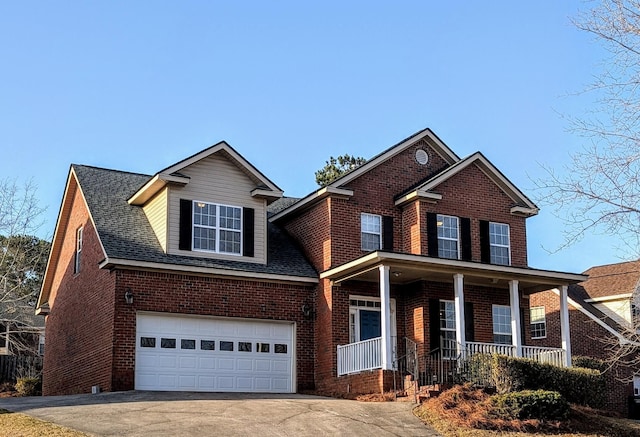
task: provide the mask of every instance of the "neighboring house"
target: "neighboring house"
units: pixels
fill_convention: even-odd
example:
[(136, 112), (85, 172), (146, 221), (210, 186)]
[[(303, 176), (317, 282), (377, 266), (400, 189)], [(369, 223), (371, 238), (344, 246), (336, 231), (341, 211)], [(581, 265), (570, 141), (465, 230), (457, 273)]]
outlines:
[[(620, 343), (637, 342), (638, 338), (628, 335), (633, 331), (632, 322), (637, 313), (634, 301), (640, 291), (640, 260), (593, 267), (583, 273), (588, 276), (588, 280), (570, 286), (568, 290), (569, 318), (571, 333), (571, 351), (574, 356), (582, 356), (596, 358), (611, 363), (611, 355)], [(532, 295), (530, 301), (530, 329), (532, 337), (532, 344), (551, 347), (556, 347), (562, 343), (557, 331), (559, 324), (558, 290), (550, 290)], [(640, 396), (640, 368), (635, 369), (631, 366), (615, 365), (604, 372), (607, 377), (607, 408), (626, 415), (630, 395)], [(631, 358), (627, 356), (624, 360)]]
[[(462, 160), (428, 128), (398, 143), (332, 183), (300, 199), (282, 198), (282, 191), (224, 141), (150, 176), (76, 165), (71, 166), (37, 310), (46, 315), (47, 333), (43, 390), (45, 394), (88, 392), (96, 385), (105, 390), (168, 390), (290, 392), (313, 388), (338, 392), (375, 392), (390, 388), (397, 361), (413, 343), (421, 372), (427, 372), (426, 359), (450, 360), (464, 352), (492, 351), (554, 361), (561, 366), (570, 363), (567, 286), (585, 280), (587, 276), (529, 268), (527, 261), (526, 219), (538, 213), (538, 208), (479, 152)], [(561, 332), (564, 348), (533, 347), (528, 330), (530, 294), (555, 287), (561, 291), (557, 300), (565, 323)]]
[(21, 306), (14, 304), (9, 305), (5, 303), (0, 303), (0, 355), (24, 355), (28, 356), (43, 355), (44, 351), (45, 327), (45, 322), (43, 317), (34, 314), (33, 307)]

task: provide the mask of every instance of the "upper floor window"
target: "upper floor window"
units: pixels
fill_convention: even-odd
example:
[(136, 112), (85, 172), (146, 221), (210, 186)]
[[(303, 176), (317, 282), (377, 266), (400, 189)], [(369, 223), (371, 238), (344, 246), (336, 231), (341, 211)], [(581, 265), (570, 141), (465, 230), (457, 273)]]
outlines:
[(459, 230), (458, 217), (438, 214), (437, 217), (437, 227), (438, 249), (438, 258), (459, 259)]
[(365, 213), (361, 213), (361, 244), (362, 250), (371, 251), (382, 249), (382, 217), (379, 215)]
[(512, 344), (511, 317), (511, 311), (509, 306), (497, 305), (493, 305), (492, 308), (493, 323), (494, 343), (501, 344)]
[(193, 201), (193, 250), (199, 250), (219, 253), (236, 254), (241, 254), (242, 229), (242, 209), (238, 207)]
[(510, 238), (509, 225), (505, 224), (490, 222), (489, 227), (490, 253), (490, 261), (492, 264), (505, 265), (510, 265)]
[(74, 259), (74, 274), (80, 273), (81, 261), (81, 256), (83, 245), (83, 227), (77, 228), (76, 237), (76, 245)]
[(539, 306), (537, 307), (530, 307), (530, 321), (531, 335), (532, 339), (540, 339), (546, 337), (546, 325), (545, 306)]

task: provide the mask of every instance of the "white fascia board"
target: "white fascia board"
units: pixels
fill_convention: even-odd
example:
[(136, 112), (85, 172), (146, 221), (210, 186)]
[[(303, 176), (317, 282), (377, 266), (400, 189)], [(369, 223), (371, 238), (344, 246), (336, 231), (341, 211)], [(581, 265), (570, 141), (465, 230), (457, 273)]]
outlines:
[(422, 200), (431, 203), (436, 203), (442, 199), (442, 195), (437, 193), (421, 190), (415, 190), (403, 196), (395, 201), (395, 206), (400, 206), (412, 201), (417, 200)]
[(329, 278), (354, 269), (361, 267), (365, 269), (374, 264), (388, 262), (405, 262), (415, 264), (428, 264), (434, 266), (440, 266), (458, 268), (473, 271), (477, 273), (493, 274), (498, 273), (523, 277), (536, 278), (547, 281), (554, 281), (572, 283), (583, 282), (589, 277), (585, 275), (553, 271), (488, 264), (482, 264), (473, 262), (430, 257), (419, 255), (375, 251), (362, 257), (334, 268), (325, 271), (320, 274), (320, 279)]
[(301, 210), (312, 205), (316, 202), (327, 197), (335, 197), (347, 199), (354, 195), (353, 190), (336, 188), (327, 186), (327, 187), (322, 188), (300, 200), (289, 207), (272, 216), (269, 220), (270, 222), (274, 222), (286, 215), (288, 215), (297, 210)]
[[(640, 343), (635, 342), (631, 341), (626, 338), (620, 333), (610, 326), (605, 323), (599, 318), (586, 309), (578, 302), (569, 297), (568, 298), (568, 303), (594, 321), (608, 332), (615, 336), (619, 340), (621, 344), (631, 344), (635, 345), (640, 346)], [(555, 294), (559, 296), (560, 291), (556, 288), (550, 290)]]
[(173, 175), (165, 173), (159, 173), (154, 176), (127, 201), (130, 205), (135, 205), (139, 206), (143, 205), (157, 193), (166, 185), (169, 183), (184, 185), (189, 184), (190, 178), (182, 176)]
[(211, 276), (260, 281), (285, 282), (293, 282), (307, 284), (317, 284), (319, 281), (317, 277), (307, 277), (275, 274), (254, 272), (229, 270), (224, 269), (159, 263), (113, 258), (106, 258), (99, 264), (99, 268), (106, 269), (118, 267), (129, 269), (140, 269), (158, 271), (173, 271), (183, 273), (190, 273)]
[(624, 293), (626, 294), (613, 295), (593, 298), (585, 299), (584, 301), (588, 303), (593, 303), (610, 301), (619, 300), (623, 300), (631, 298), (634, 295), (631, 293)]
[(539, 212), (539, 208), (528, 208), (519, 206), (515, 206), (510, 209), (510, 213), (513, 215), (524, 216), (529, 217), (537, 215)]
[(272, 199), (277, 199), (283, 197), (283, 191), (274, 191), (257, 188), (251, 191), (251, 195), (252, 197), (256, 197)]

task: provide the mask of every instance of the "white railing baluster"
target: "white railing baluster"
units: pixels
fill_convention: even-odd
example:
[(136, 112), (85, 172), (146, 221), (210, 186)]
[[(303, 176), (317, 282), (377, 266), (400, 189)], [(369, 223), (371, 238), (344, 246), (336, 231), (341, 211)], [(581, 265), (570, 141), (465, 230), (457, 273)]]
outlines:
[[(531, 359), (539, 362), (552, 364), (560, 367), (564, 367), (564, 350), (557, 348), (526, 346), (522, 345), (522, 352), (523, 358)], [(510, 356), (515, 356), (515, 347), (511, 345), (473, 342), (467, 342), (467, 357), (471, 356), (475, 354), (498, 354)]]
[(354, 373), (366, 370), (378, 369), (382, 367), (381, 337), (375, 338), (345, 345), (337, 345), (337, 354), (338, 376)]

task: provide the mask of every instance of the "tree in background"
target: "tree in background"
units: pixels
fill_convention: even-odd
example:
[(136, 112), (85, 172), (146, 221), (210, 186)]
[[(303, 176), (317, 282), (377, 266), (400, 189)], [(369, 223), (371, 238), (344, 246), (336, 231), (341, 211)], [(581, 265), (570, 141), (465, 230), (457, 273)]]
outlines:
[(578, 241), (588, 232), (599, 232), (611, 235), (615, 244), (619, 244), (624, 253), (640, 257), (640, 90), (640, 0), (601, 0), (593, 9), (578, 16), (574, 23), (581, 30), (588, 32), (607, 49), (609, 56), (603, 63), (603, 69), (586, 92), (596, 96), (596, 104), (586, 115), (570, 118), (571, 130), (585, 138), (587, 145), (580, 152), (573, 154), (571, 163), (559, 172), (547, 167), (547, 177), (536, 182), (543, 194), (541, 203), (554, 206), (558, 216), (566, 222), (564, 247)]
[(38, 332), (43, 325), (42, 316), (35, 316), (35, 305), (46, 266), (50, 243), (37, 237), (33, 236), (42, 223), (41, 216), (44, 210), (35, 196), (36, 188), (30, 183), (20, 186), (13, 180), (0, 181), (0, 327), (4, 336), (0, 341), (0, 345), (7, 346), (7, 329), (9, 336), (9, 346), (12, 353), (34, 352), (38, 345), (33, 342), (34, 334)]
[(344, 174), (358, 167), (368, 161), (364, 158), (351, 156), (346, 154), (334, 158), (332, 155), (323, 168), (315, 172), (316, 183), (320, 186), (323, 187), (328, 185)]

